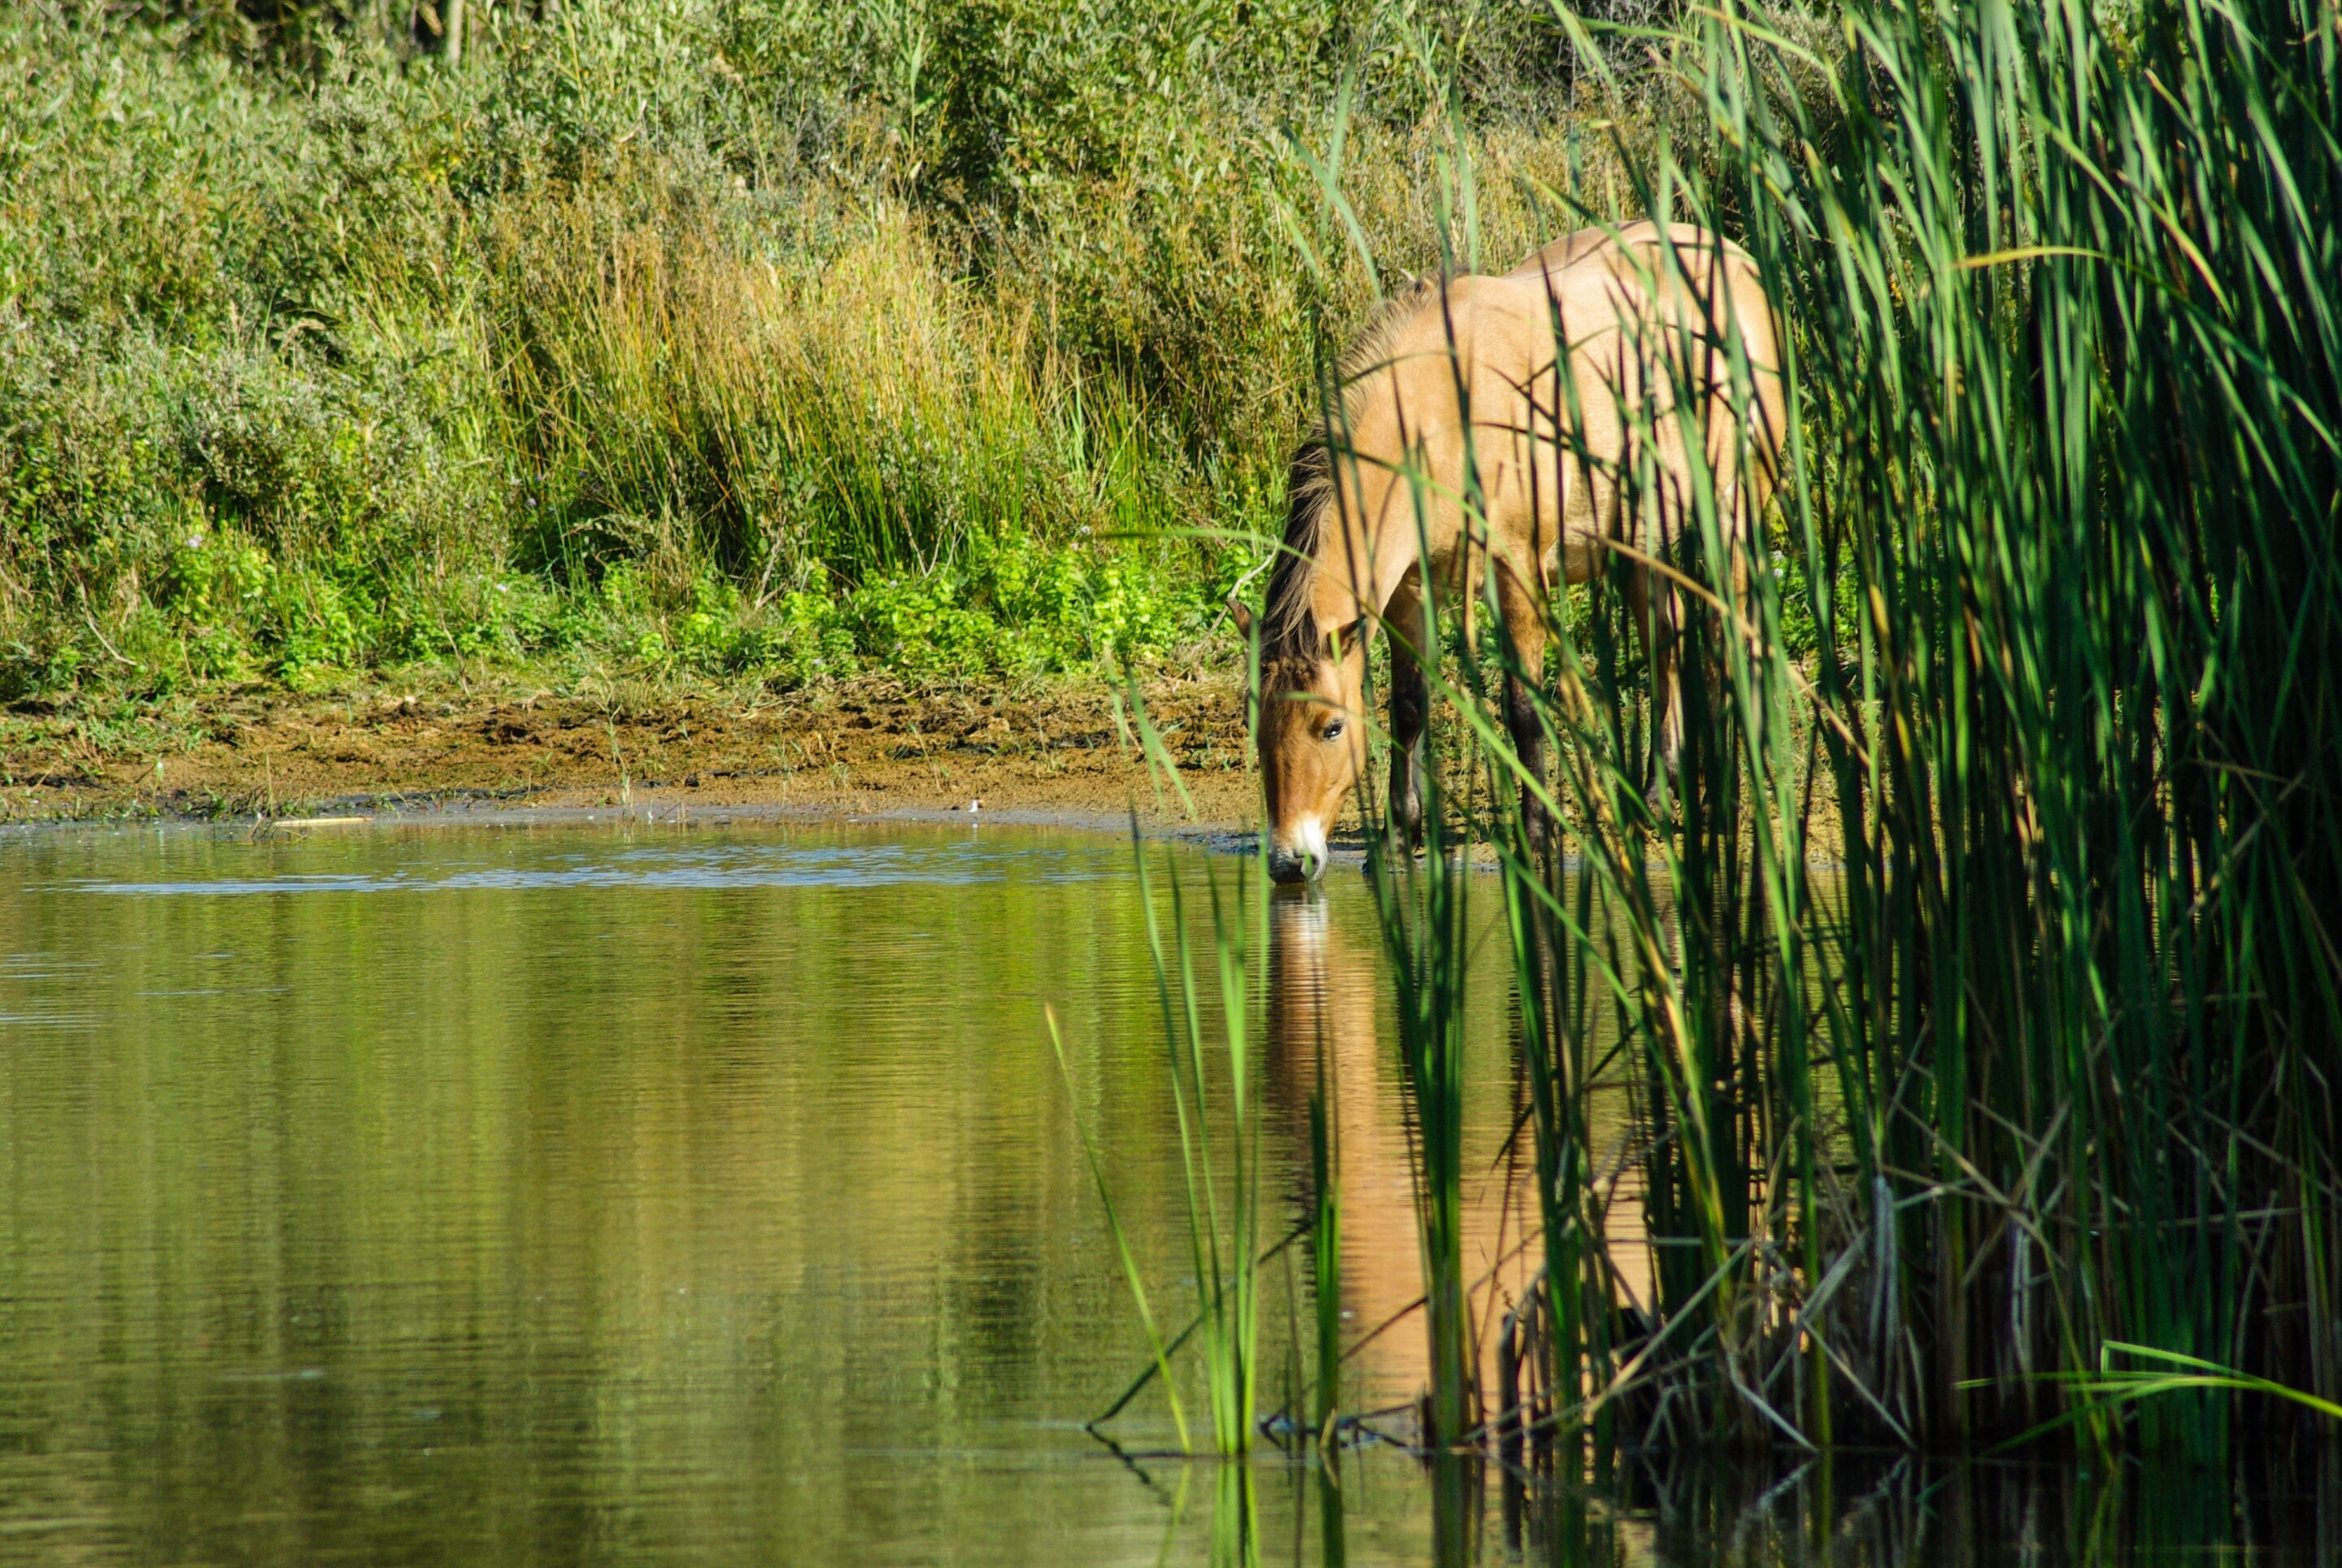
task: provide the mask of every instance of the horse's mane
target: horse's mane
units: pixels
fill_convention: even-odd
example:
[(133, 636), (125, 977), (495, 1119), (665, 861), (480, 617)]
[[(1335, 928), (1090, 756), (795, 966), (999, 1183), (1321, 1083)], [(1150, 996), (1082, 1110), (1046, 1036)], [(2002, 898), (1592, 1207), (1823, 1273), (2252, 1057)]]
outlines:
[[(1263, 655), (1266, 659), (1316, 658), (1322, 648), (1323, 631), (1315, 619), (1312, 588), (1327, 519), (1336, 510), (1333, 449), (1341, 434), (1321, 411), (1294, 453), (1289, 465), (1286, 521), (1282, 546), (1271, 574), (1264, 618)], [(1361, 381), (1386, 364), (1399, 337), (1437, 290), (1431, 277), (1418, 277), (1377, 304), (1338, 358), (1336, 379), (1345, 427), (1355, 410)]]

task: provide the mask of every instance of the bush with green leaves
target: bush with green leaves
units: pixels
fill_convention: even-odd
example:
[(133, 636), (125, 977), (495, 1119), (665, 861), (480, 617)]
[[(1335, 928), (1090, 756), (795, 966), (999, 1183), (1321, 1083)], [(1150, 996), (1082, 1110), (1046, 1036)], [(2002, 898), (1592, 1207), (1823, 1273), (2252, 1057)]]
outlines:
[[(1395, 277), (1439, 264), (1423, 174), (1440, 155), (1442, 83), (1460, 62), (1467, 115), (1493, 165), (1479, 217), (1486, 248), (1506, 262), (1558, 221), (1534, 191), (1568, 186), (1582, 157), (1554, 106), (1569, 77), (1559, 35), (1536, 5), (1473, 0), (1426, 32), (1364, 0), (1210, 0), (1197, 6), (1027, 0), (573, 0), (543, 15), (475, 4), (460, 63), (405, 10), (360, 0), (182, 1), (129, 10), (95, 4), (16, 11), (0, 21), (0, 687), (10, 696), (134, 695), (248, 678), (312, 685), (415, 663), (535, 661), (794, 684), (879, 668), (914, 679), (1016, 678), (1170, 657), (1202, 637), (1278, 521), (1285, 460), (1315, 401), (1317, 331), (1337, 331)], [(1307, 157), (1346, 80), (1355, 88), (1346, 163), (1371, 260), (1318, 210)]]

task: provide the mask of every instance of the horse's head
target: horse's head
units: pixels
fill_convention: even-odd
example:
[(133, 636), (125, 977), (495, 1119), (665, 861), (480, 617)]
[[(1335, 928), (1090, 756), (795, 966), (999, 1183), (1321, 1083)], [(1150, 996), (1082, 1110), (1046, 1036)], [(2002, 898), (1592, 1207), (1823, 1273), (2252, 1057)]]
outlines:
[[(1319, 876), (1328, 860), (1327, 834), (1366, 764), (1364, 698), (1366, 622), (1362, 619), (1325, 637), (1316, 648), (1264, 653), (1258, 746), (1270, 821), (1269, 870), (1277, 882), (1298, 882)], [(1230, 606), (1239, 628), (1249, 638), (1253, 618), (1242, 606)]]

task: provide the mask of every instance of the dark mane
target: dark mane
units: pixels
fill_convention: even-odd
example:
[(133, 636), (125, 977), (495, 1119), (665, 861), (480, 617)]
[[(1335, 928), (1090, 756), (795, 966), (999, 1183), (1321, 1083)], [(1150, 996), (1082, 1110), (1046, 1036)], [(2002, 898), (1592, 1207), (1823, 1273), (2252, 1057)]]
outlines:
[(1321, 427), (1312, 431), (1294, 453), (1289, 465), (1286, 522), (1281, 548), (1271, 573), (1265, 608), (1262, 649), (1264, 660), (1273, 661), (1316, 658), (1322, 634), (1315, 618), (1311, 591), (1325, 517), (1332, 508), (1334, 491), (1331, 456)]
[[(1315, 618), (1312, 588), (1327, 519), (1335, 511), (1336, 493), (1332, 451), (1336, 436), (1321, 412), (1293, 455), (1288, 470), (1287, 516), (1281, 549), (1271, 574), (1265, 608), (1262, 648), (1265, 660), (1316, 658), (1321, 650), (1324, 632)], [(1376, 305), (1339, 357), (1336, 373), (1345, 424), (1355, 408), (1359, 382), (1384, 367), (1401, 332), (1425, 307), (1438, 286), (1433, 278), (1418, 277)]]

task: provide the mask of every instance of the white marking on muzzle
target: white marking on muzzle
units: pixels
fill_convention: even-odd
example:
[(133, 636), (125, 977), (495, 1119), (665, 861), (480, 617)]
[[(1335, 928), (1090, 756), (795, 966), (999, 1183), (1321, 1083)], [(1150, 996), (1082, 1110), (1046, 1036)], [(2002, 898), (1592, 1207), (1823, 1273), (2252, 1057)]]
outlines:
[(1295, 848), (1306, 861), (1308, 874), (1314, 877), (1324, 869), (1330, 859), (1325, 829), (1321, 819), (1314, 815), (1305, 815), (1297, 820), (1293, 834)]

